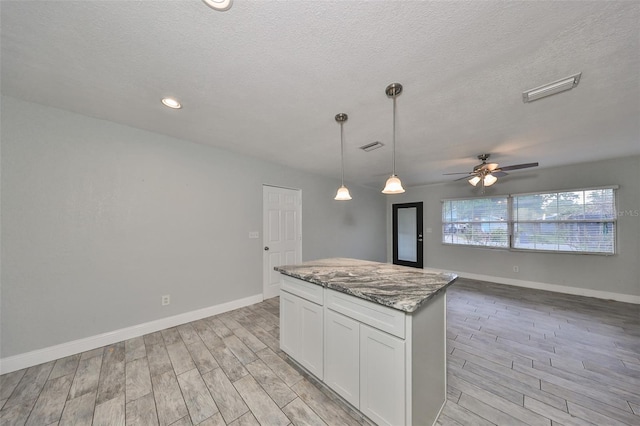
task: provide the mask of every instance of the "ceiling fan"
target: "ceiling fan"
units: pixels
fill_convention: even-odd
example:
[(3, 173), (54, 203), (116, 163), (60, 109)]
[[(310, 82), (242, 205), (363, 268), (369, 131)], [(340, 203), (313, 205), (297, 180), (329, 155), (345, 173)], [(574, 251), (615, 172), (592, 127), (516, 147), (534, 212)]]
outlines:
[(455, 181), (467, 179), (471, 185), (475, 186), (481, 183), (482, 188), (490, 186), (496, 182), (498, 177), (502, 177), (507, 175), (506, 171), (535, 167), (539, 166), (539, 162), (531, 163), (526, 163), (507, 166), (503, 167), (499, 167), (498, 163), (486, 163), (490, 156), (490, 154), (481, 154), (476, 157), (483, 162), (475, 166), (471, 172), (446, 173), (443, 175), (457, 175), (462, 174), (467, 175)]

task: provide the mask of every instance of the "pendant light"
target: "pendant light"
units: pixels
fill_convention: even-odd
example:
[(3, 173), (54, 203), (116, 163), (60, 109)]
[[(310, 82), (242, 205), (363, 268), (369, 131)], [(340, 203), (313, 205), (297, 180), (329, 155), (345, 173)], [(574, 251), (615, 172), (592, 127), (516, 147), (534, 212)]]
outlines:
[(392, 145), (393, 165), (392, 174), (388, 179), (382, 193), (387, 194), (400, 194), (405, 192), (405, 191), (400, 180), (395, 173), (395, 149), (396, 127), (396, 97), (402, 93), (402, 85), (399, 83), (393, 83), (386, 87), (385, 92), (387, 96), (393, 99), (393, 147)]
[(335, 116), (335, 120), (340, 124), (341, 144), (341, 169), (342, 173), (341, 184), (334, 199), (342, 201), (351, 200), (352, 198), (350, 195), (348, 188), (344, 186), (344, 149), (343, 126), (344, 122), (348, 120), (348, 115), (344, 113), (340, 113)]

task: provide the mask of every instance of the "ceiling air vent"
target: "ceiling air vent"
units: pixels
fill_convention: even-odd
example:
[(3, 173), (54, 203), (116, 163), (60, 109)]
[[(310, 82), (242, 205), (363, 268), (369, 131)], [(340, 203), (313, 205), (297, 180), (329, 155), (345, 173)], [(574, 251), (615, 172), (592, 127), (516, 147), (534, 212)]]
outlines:
[(526, 103), (530, 102), (549, 96), (569, 90), (577, 86), (581, 77), (581, 72), (563, 79), (523, 92), (523, 102)]
[(363, 151), (368, 152), (375, 150), (384, 146), (384, 144), (378, 141), (364, 145), (359, 148), (363, 150)]

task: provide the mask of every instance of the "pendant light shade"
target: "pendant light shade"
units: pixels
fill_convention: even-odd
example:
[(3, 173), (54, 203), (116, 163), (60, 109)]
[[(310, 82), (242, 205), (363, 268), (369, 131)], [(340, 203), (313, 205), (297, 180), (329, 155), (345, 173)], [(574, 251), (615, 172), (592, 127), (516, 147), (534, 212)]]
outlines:
[(341, 142), (341, 169), (342, 173), (341, 178), (341, 185), (338, 189), (336, 196), (333, 199), (341, 201), (351, 200), (352, 198), (350, 195), (348, 188), (344, 186), (344, 149), (343, 126), (344, 122), (348, 120), (348, 115), (344, 113), (340, 113), (335, 116), (335, 120), (340, 124)]
[(395, 149), (396, 127), (396, 97), (402, 93), (402, 85), (399, 83), (391, 83), (385, 90), (386, 95), (393, 99), (393, 136), (392, 153), (393, 171), (391, 176), (387, 180), (382, 193), (387, 194), (400, 194), (405, 192), (401, 182), (395, 172)]
[(475, 176), (468, 180), (468, 181), (471, 185), (475, 186), (480, 182), (481, 178), (479, 176)]
[(352, 198), (350, 195), (348, 188), (344, 186), (340, 186), (342, 187), (339, 187), (336, 195), (334, 199), (342, 201), (351, 200)]
[(392, 176), (388, 178), (386, 182), (385, 187), (382, 192), (386, 194), (400, 194), (406, 192), (402, 186), (400, 179), (396, 175), (392, 175)]

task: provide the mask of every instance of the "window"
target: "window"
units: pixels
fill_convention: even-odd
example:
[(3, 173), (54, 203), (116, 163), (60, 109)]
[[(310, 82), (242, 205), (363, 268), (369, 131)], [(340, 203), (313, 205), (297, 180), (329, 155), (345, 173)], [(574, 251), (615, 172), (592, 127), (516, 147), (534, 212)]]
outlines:
[(508, 197), (479, 198), (458, 200), (446, 200), (443, 204), (443, 243), (450, 244), (491, 247), (498, 248), (508, 248), (509, 239), (508, 216)]
[(497, 197), (451, 200), (444, 200), (442, 210), (442, 242), (446, 244), (539, 251), (603, 254), (615, 254), (616, 217), (615, 187), (594, 189), (583, 189), (571, 191), (525, 194)]
[(615, 234), (616, 214), (613, 188), (600, 189), (520, 195), (515, 195), (512, 202), (513, 234), (512, 247), (518, 249), (548, 251), (615, 254)]

